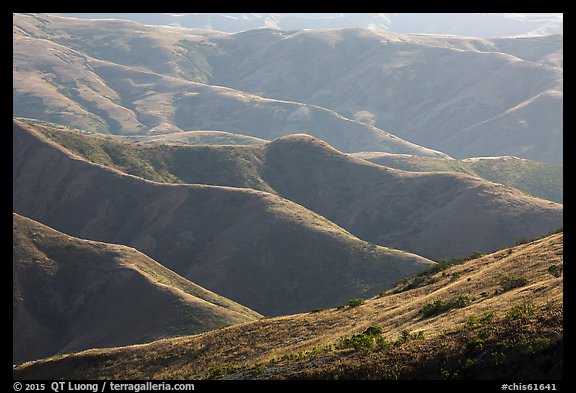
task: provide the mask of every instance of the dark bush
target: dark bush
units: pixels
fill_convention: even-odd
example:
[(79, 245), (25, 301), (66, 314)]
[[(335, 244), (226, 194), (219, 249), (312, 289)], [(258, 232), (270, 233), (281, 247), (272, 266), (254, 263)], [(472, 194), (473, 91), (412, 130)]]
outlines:
[(524, 286), (528, 284), (529, 280), (523, 277), (510, 276), (506, 276), (501, 279), (500, 283), (503, 290), (503, 291), (507, 291), (516, 288)]
[(446, 302), (442, 300), (437, 300), (424, 306), (420, 311), (423, 317), (426, 318), (444, 313), (452, 309), (465, 307), (470, 304), (470, 299), (465, 295), (461, 295), (452, 301)]

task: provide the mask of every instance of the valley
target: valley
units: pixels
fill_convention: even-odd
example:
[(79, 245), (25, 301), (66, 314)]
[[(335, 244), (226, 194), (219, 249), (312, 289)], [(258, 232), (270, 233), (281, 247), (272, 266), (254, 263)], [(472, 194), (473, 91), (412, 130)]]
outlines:
[(14, 13), (13, 22), (12, 223), (13, 243), (12, 380), (334, 380), (561, 381), (564, 377), (563, 208), (563, 14), (74, 14)]

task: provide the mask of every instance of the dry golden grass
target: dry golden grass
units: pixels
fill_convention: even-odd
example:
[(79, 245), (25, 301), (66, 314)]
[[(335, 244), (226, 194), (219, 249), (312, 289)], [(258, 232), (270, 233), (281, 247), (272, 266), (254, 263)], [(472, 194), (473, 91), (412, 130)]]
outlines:
[[(166, 340), (140, 346), (103, 350), (95, 350), (17, 366), (14, 370), (15, 378), (102, 378), (106, 379), (165, 378), (183, 379), (220, 378), (262, 379), (267, 378), (416, 378), (466, 377), (472, 366), (463, 366), (462, 361), (479, 362), (480, 377), (490, 377), (495, 371), (475, 358), (466, 358), (474, 339), (484, 337), (483, 343), (494, 357), (503, 356), (511, 362), (522, 363), (536, 352), (538, 343), (556, 343), (562, 334), (563, 278), (549, 272), (549, 267), (563, 265), (563, 234), (559, 233), (530, 243), (499, 251), (450, 268), (431, 276), (436, 281), (428, 285), (395, 294), (391, 292), (375, 297), (356, 307), (345, 307), (262, 320), (218, 330), (199, 335)], [(338, 347), (343, 339), (363, 332), (371, 326), (380, 326), (382, 336), (393, 342), (401, 337), (403, 331), (424, 332), (425, 340), (414, 340), (369, 354)], [(462, 295), (469, 296), (470, 305), (424, 319), (420, 313), (423, 306), (439, 299), (449, 300)], [(506, 276), (523, 277), (528, 281), (526, 285), (504, 291), (500, 281)], [(522, 304), (530, 304), (531, 312), (525, 319), (509, 317), (511, 310)], [(473, 322), (491, 314), (490, 323)], [(444, 370), (432, 368), (442, 358)], [(507, 370), (514, 366), (503, 361), (499, 364)]]

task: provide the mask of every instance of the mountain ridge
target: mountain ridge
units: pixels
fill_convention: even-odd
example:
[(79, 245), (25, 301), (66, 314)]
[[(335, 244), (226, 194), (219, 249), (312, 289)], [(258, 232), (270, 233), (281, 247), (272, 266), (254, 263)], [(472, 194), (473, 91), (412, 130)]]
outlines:
[(437, 159), (379, 152), (360, 152), (358, 153), (350, 153), (351, 156), (385, 166), (409, 171), (424, 172), (460, 172), (480, 177), (484, 179), (516, 188), (530, 195), (560, 203), (563, 203), (563, 166), (555, 164), (533, 161), (512, 156), (480, 157), (473, 157), (460, 160), (452, 159)]
[[(108, 165), (116, 165), (117, 169), (162, 182), (198, 183), (254, 189), (273, 193), (295, 202), (334, 222), (356, 236), (374, 243), (408, 251), (434, 259), (454, 258), (470, 255), (473, 251), (489, 252), (513, 243), (521, 239), (540, 235), (562, 226), (562, 205), (529, 196), (511, 188), (462, 173), (417, 173), (384, 167), (343, 154), (325, 142), (311, 136), (300, 134), (285, 136), (263, 145), (245, 146), (136, 147), (109, 143), (103, 153), (96, 140), (55, 130), (45, 133), (69, 148), (94, 152), (93, 156), (84, 154), (84, 158)], [(483, 227), (483, 237), (471, 235)]]
[(132, 248), (124, 246), (85, 240), (66, 235), (33, 220), (13, 213), (13, 274), (14, 284), (13, 295), (14, 309), (13, 330), (18, 333), (13, 340), (13, 360), (17, 362), (96, 347), (119, 346), (153, 341), (161, 338), (201, 332), (261, 318), (258, 313), (204, 289), (184, 279)]
[[(69, 34), (50, 28), (51, 23), (59, 26), (59, 22), (51, 17), (38, 15), (32, 16), (15, 15), (15, 25), (33, 25), (39, 32), (28, 29), (31, 33), (43, 38), (14, 36), (14, 82), (13, 86), (14, 116), (33, 118), (98, 132), (117, 134), (141, 134), (168, 133), (201, 129), (242, 133), (249, 136), (267, 139), (291, 133), (305, 131), (327, 140), (342, 149), (361, 150), (371, 146), (390, 151), (439, 156), (447, 156), (442, 153), (408, 142), (377, 128), (345, 117), (329, 109), (290, 101), (263, 97), (217, 84), (207, 85), (205, 79), (182, 74), (179, 70), (192, 69), (204, 74), (209, 72), (204, 58), (197, 56), (179, 42), (183, 40), (191, 45), (202, 45), (206, 37), (172, 32), (165, 35), (150, 35), (151, 27), (140, 26), (137, 30), (143, 37), (131, 37), (132, 32), (121, 27), (97, 34), (84, 31), (82, 24), (69, 26), (72, 30)], [(120, 32), (128, 35), (119, 40), (129, 40), (126, 44), (110, 43), (111, 36)], [(143, 40), (145, 44), (138, 44), (133, 54), (125, 53), (127, 47)], [(87, 39), (73, 40), (74, 34), (87, 35)], [(104, 40), (100, 48), (97, 40)]]
[(424, 268), (434, 263), (420, 256), (371, 244), (357, 238), (330, 221), (290, 201), (262, 191), (208, 185), (168, 184), (149, 181), (76, 158), (72, 159), (60, 148), (46, 144), (34, 126), (24, 126), (14, 123), (14, 189), (13, 200), (15, 212), (26, 215), (63, 232), (94, 240), (125, 244), (135, 248), (191, 281), (264, 314), (279, 314), (318, 307), (366, 293), (374, 293), (390, 285), (399, 277)]

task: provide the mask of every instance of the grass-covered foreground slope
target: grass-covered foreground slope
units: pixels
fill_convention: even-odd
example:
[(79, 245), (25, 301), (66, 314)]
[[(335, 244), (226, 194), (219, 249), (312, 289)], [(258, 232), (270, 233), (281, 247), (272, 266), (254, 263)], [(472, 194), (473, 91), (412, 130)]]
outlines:
[(134, 249), (126, 246), (90, 241), (69, 236), (18, 214), (13, 214), (13, 361), (18, 362), (91, 348), (136, 344), (165, 338), (197, 333), (257, 319), (261, 317), (258, 313), (204, 289), (178, 275)]
[(359, 153), (350, 153), (353, 157), (366, 160), (384, 166), (408, 171), (425, 172), (451, 172), (464, 173), (480, 177), (484, 179), (516, 188), (528, 194), (559, 203), (563, 203), (563, 165), (533, 161), (512, 156), (492, 157), (481, 157), (458, 160), (454, 159), (430, 158), (411, 155), (395, 154), (379, 152), (361, 152)]
[(434, 262), (419, 256), (363, 241), (321, 216), (295, 203), (269, 193), (249, 189), (191, 184), (169, 184), (149, 181), (89, 162), (69, 152), (42, 135), (38, 130), (41, 126), (28, 125), (15, 121), (13, 125), (13, 210), (68, 234), (88, 239), (126, 245), (143, 252), (168, 268), (199, 285), (266, 315), (286, 314), (334, 305), (353, 297), (373, 295), (399, 279), (430, 266)]
[(404, 250), (435, 259), (468, 256), (474, 251), (488, 252), (513, 244), (517, 241), (541, 235), (562, 226), (562, 205), (526, 195), (518, 190), (461, 173), (419, 173), (402, 171), (376, 165), (346, 155), (320, 140), (304, 134), (285, 136), (267, 144), (252, 146), (141, 146), (87, 137), (74, 133), (41, 127), (37, 129), (61, 146), (87, 160), (154, 181), (174, 183), (194, 183), (249, 188), (274, 193), (297, 203), (327, 218), (360, 238), (371, 242)]
[(439, 266), (378, 296), (364, 301), (349, 302), (337, 308), (256, 321), (198, 335), (160, 341), (140, 346), (94, 350), (47, 359), (14, 367), (14, 377), (18, 379), (205, 379), (462, 379), (551, 380), (562, 379), (563, 373), (563, 233), (510, 248), (459, 264)]

